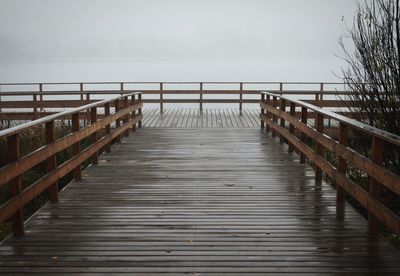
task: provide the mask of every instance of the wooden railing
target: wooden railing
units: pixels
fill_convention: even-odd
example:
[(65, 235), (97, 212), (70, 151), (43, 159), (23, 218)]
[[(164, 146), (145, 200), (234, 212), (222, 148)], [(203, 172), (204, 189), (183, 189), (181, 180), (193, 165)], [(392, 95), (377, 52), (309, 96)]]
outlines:
[[(287, 82), (87, 82), (85, 83), (6, 83), (0, 84), (0, 114), (2, 109), (32, 109), (32, 115), (26, 116), (20, 115), (21, 119), (46, 115), (45, 109), (70, 108), (81, 106), (82, 102), (89, 103), (97, 101), (93, 99), (96, 95), (112, 95), (139, 92), (144, 93), (143, 103), (159, 104), (162, 113), (165, 104), (197, 104), (202, 111), (204, 104), (237, 104), (241, 112), (244, 104), (258, 104), (259, 100), (257, 96), (260, 92), (267, 89), (283, 95), (300, 95), (310, 97), (309, 102), (319, 106), (332, 107), (343, 107), (343, 101), (323, 98), (324, 96), (349, 94), (345, 90), (344, 84), (340, 83)], [(72, 96), (77, 95), (80, 99), (46, 99), (46, 97), (57, 96)], [(10, 96), (19, 96), (25, 98), (22, 100), (5, 100)], [(157, 98), (148, 98), (147, 95), (158, 95)], [(167, 98), (170, 96), (179, 96), (179, 98)], [(196, 94), (196, 98), (187, 98)]]
[[(337, 220), (344, 219), (345, 198), (347, 194), (352, 197), (368, 211), (368, 233), (373, 237), (377, 236), (382, 222), (393, 233), (400, 235), (400, 217), (384, 204), (381, 197), (383, 187), (400, 196), (400, 176), (383, 167), (384, 147), (389, 145), (400, 146), (400, 137), (362, 123), (349, 118), (305, 102), (268, 92), (262, 92), (261, 97), (261, 126), (268, 132), (272, 132), (272, 137), (279, 136), (282, 143), (287, 142), (289, 146), (289, 152), (297, 151), (300, 155), (300, 162), (305, 163), (307, 159), (315, 164), (315, 175), (317, 188), (321, 188), (322, 174), (324, 173), (335, 181), (337, 188), (336, 202), (337, 206)], [(348, 146), (349, 131), (357, 131), (372, 138), (370, 157), (363, 155)], [(348, 176), (348, 167), (350, 163), (358, 169), (368, 175), (370, 180), (368, 191), (353, 181)], [(326, 119), (335, 120), (339, 125), (339, 140), (337, 141), (324, 133), (324, 123)], [(325, 149), (338, 156), (338, 163), (336, 167), (323, 157)], [(315, 127), (310, 126), (308, 119), (310, 112), (315, 116)], [(310, 139), (315, 141), (315, 151), (306, 141)], [(302, 110), (300, 118), (295, 114), (298, 109)]]
[[(123, 135), (129, 135), (129, 129), (135, 130), (136, 126), (141, 127), (142, 109), (141, 93), (132, 93), (106, 100), (99, 101), (70, 110), (52, 115), (1, 131), (0, 138), (7, 141), (8, 161), (6, 165), (0, 168), (0, 186), (9, 185), (11, 192), (11, 198), (0, 207), (0, 224), (10, 218), (14, 235), (20, 235), (24, 233), (23, 208), (40, 194), (47, 189), (50, 202), (58, 202), (58, 181), (72, 171), (75, 180), (81, 180), (82, 163), (89, 159), (96, 165), (98, 156), (103, 150), (111, 151), (111, 144), (114, 140), (119, 141)], [(20, 134), (34, 128), (45, 126), (45, 145), (34, 151), (22, 156), (20, 152)], [(24, 190), (21, 185), (21, 175), (45, 161), (46, 174)], [(60, 138), (55, 139), (55, 129), (59, 120), (70, 120), (72, 124), (72, 133)], [(57, 154), (72, 147), (72, 157), (61, 164), (57, 164)], [(80, 116), (82, 112), (90, 110), (90, 125), (83, 126)], [(89, 139), (90, 143), (85, 149), (81, 149), (81, 143), (82, 139)], [(103, 109), (103, 119), (98, 119), (99, 110)]]

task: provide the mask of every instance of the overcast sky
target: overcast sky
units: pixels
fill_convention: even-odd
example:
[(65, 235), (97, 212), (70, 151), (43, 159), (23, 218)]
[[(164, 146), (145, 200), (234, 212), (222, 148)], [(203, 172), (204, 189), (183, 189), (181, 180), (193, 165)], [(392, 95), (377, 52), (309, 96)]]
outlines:
[(342, 63), (334, 54), (342, 54), (337, 42), (343, 31), (343, 19), (351, 24), (357, 0), (126, 0), (0, 0), (0, 81), (128, 80), (285, 80), (289, 81), (300, 80), (319, 81), (335, 79), (331, 71), (339, 72)]

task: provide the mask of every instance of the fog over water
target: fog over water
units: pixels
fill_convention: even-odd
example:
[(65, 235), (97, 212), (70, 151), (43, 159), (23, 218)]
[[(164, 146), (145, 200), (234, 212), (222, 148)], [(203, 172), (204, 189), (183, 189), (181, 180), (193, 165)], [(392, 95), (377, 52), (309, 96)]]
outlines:
[(356, 7), (355, 0), (168, 0), (117, 0), (113, 1), (97, 0), (0, 0), (0, 82), (100, 81), (313, 81), (339, 81), (332, 72), (339, 73), (343, 62), (334, 55), (342, 53), (337, 41), (344, 28), (343, 18), (350, 26)]

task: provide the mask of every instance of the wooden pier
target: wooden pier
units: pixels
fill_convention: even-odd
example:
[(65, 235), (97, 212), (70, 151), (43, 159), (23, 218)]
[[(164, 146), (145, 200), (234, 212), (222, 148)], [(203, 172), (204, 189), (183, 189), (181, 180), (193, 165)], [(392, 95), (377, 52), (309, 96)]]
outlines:
[[(383, 238), (379, 231), (383, 226), (394, 234), (400, 234), (400, 220), (397, 214), (386, 207), (380, 193), (384, 187), (399, 195), (400, 177), (382, 166), (383, 145), (400, 145), (399, 138), (314, 105), (315, 102), (295, 100), (270, 92), (260, 93), (259, 109), (204, 108), (200, 109), (143, 108), (142, 93), (130, 92), (111, 99), (91, 102), (74, 109), (50, 115), (16, 127), (0, 131), (0, 137), (5, 138), (10, 152), (8, 164), (0, 169), (0, 186), (10, 185), (12, 191), (10, 199), (0, 206), (0, 221), (11, 221), (14, 233), (0, 244), (0, 274), (11, 275), (58, 275), (161, 274), (218, 275), (277, 274), (316, 275), (335, 274), (374, 275), (400, 275), (400, 249)], [(24, 156), (20, 153), (18, 143), (21, 133), (41, 124), (45, 126), (46, 141), (44, 146)], [(372, 157), (362, 156), (347, 145), (348, 136), (354, 128), (369, 135), (373, 141)], [(49, 193), (49, 201), (25, 222), (21, 219), (25, 205), (44, 191)], [(45, 164), (47, 174), (27, 188), (21, 188), (21, 174), (40, 164)], [(369, 191), (348, 179), (346, 172), (350, 163), (372, 177)], [(54, 138), (54, 123), (66, 120), (72, 122), (72, 132), (63, 137)], [(58, 195), (57, 180), (71, 172), (75, 178)], [(366, 219), (344, 199), (350, 195), (369, 213)], [(330, 136), (323, 123), (328, 119), (336, 121), (338, 140)], [(72, 156), (62, 164), (57, 163), (56, 154), (68, 148), (72, 148)], [(330, 164), (322, 154), (328, 150), (337, 155), (338, 165)], [(325, 182), (323, 175), (331, 177), (337, 186)], [(315, 140), (315, 149), (305, 142)], [(84, 161), (91, 164), (82, 171)], [(82, 147), (84, 138), (90, 145)]]
[(187, 129), (149, 128), (142, 129), (113, 148), (112, 153), (103, 155), (99, 160), (99, 164), (84, 171), (82, 181), (71, 183), (62, 193), (59, 203), (49, 203), (31, 218), (27, 224), (25, 236), (7, 239), (0, 247), (0, 259), (1, 273), (89, 273), (97, 274), (120, 273), (175, 273), (204, 274), (291, 273), (317, 274), (330, 273), (360, 273), (371, 274), (400, 273), (400, 253), (382, 240), (371, 242), (368, 237), (366, 220), (350, 207), (346, 208), (346, 220), (337, 222), (335, 212), (335, 190), (325, 183), (322, 190), (315, 190), (313, 170), (299, 163), (296, 156), (286, 154), (283, 146), (258, 129)]
[(241, 113), (236, 109), (229, 109), (225, 108), (217, 109), (206, 109), (202, 111), (195, 109), (167, 109), (161, 114), (157, 108), (144, 110), (143, 127), (155, 128), (159, 127), (163, 128), (167, 127), (168, 128), (251, 128), (260, 127), (259, 109), (244, 109)]

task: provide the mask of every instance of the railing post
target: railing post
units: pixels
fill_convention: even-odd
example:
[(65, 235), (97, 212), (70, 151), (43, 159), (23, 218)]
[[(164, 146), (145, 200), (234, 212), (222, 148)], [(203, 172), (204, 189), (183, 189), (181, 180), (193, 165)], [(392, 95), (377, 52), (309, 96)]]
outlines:
[[(378, 165), (382, 165), (383, 161), (384, 144), (383, 140), (373, 135), (372, 141), (371, 158), (374, 163)], [(369, 212), (368, 217), (368, 233), (371, 238), (375, 238), (379, 235), (380, 222), (377, 217)], [(379, 201), (381, 198), (382, 190), (382, 186), (380, 182), (375, 179), (371, 177), (370, 179), (369, 192), (371, 196), (375, 199)]]
[(38, 106), (37, 101), (37, 95), (34, 91), (33, 96), (33, 120), (34, 120), (38, 117), (37, 114), (38, 116), (37, 104)]
[[(89, 108), (86, 112), (85, 125), (88, 125), (90, 120), (90, 110)], [(86, 103), (89, 104), (90, 102), (90, 93), (86, 93)]]
[[(90, 121), (91, 125), (95, 124), (97, 121), (97, 109), (96, 107), (92, 107), (90, 111)], [(92, 134), (91, 134), (90, 138), (90, 142), (92, 145), (96, 143), (97, 141), (97, 131)], [(93, 154), (92, 159), (92, 164), (97, 165), (98, 163), (98, 152), (97, 152)]]
[[(270, 95), (266, 95), (266, 103), (269, 107), (271, 104)], [(270, 120), (270, 112), (266, 111), (265, 114), (267, 118), (267, 120)], [(270, 128), (269, 124), (266, 124), (266, 131), (267, 133), (270, 132), (271, 128)]]
[(243, 84), (241, 81), (240, 86), (240, 90), (239, 99), (240, 103), (239, 101), (239, 107), (240, 115), (242, 114), (243, 100)]
[(83, 101), (84, 99), (83, 92), (84, 90), (83, 83), (80, 83), (80, 93), (81, 91), (80, 96), (80, 100)]
[(318, 106), (319, 106), (319, 94), (320, 96), (319, 92), (315, 92), (315, 105)]
[[(324, 117), (322, 114), (318, 113), (317, 112), (317, 117), (315, 118), (315, 122), (316, 130), (320, 133), (322, 134), (323, 133), (324, 123)], [(320, 188), (322, 183), (322, 170), (316, 164), (315, 169), (315, 178), (316, 188)], [(322, 145), (317, 140), (316, 143), (316, 152), (319, 156), (323, 156), (324, 152), (324, 149)]]
[(44, 107), (43, 109), (43, 85), (41, 82), (39, 85), (39, 93), (40, 91), (39, 95), (40, 107), (40, 111), (43, 111)]
[(324, 87), (324, 83), (321, 83), (320, 86), (320, 94), (319, 99), (320, 101), (319, 106), (322, 107), (323, 107), (323, 99)]
[(0, 85), (0, 113), (2, 113), (2, 107), (1, 102), (2, 104), (2, 94), (1, 83)]
[(200, 112), (204, 111), (203, 110), (203, 91), (202, 93), (203, 89), (203, 83), (200, 83), (200, 98), (199, 102), (200, 100), (199, 106), (200, 104)]
[[(135, 97), (136, 99), (135, 95), (132, 95), (131, 98), (131, 105), (133, 106), (135, 103)], [(136, 110), (133, 110), (131, 115), (132, 119), (135, 119), (136, 114)], [(132, 131), (135, 132), (136, 130), (136, 124), (133, 124), (132, 127)]]
[(282, 95), (283, 87), (283, 83), (279, 83), (279, 92), (280, 90), (279, 94)]
[(120, 95), (122, 96), (124, 93), (124, 84), (122, 81), (120, 84), (120, 91), (121, 91)]
[[(142, 101), (142, 94), (138, 94), (138, 102), (141, 103)], [(141, 128), (142, 126), (142, 118), (138, 123), (138, 127)], [(139, 108), (138, 111), (139, 116), (142, 115), (142, 108)]]
[[(336, 219), (339, 220), (343, 220), (345, 215), (345, 201), (346, 193), (345, 191), (340, 184), (341, 183), (336, 183)], [(345, 123), (340, 123), (339, 128), (339, 143), (342, 145), (347, 147), (348, 143), (348, 125), (344, 124)], [(339, 156), (339, 160), (337, 169), (340, 174), (346, 175), (347, 167), (347, 161), (343, 157)]]
[[(8, 156), (8, 163), (14, 162), (18, 160), (20, 156), (20, 138), (18, 133), (7, 138)], [(23, 209), (20, 209), (11, 217), (12, 231), (15, 236), (20, 236), (24, 234)], [(22, 177), (18, 176), (11, 180), (9, 184), (11, 189), (11, 195), (14, 197), (18, 196), (22, 190), (21, 178)]]
[[(261, 121), (261, 129), (264, 129), (265, 128), (265, 124), (262, 118), (262, 115), (266, 114), (265, 113), (265, 111), (262, 105), (261, 106), (261, 113), (260, 111), (261, 115), (260, 113), (261, 117), (260, 115)], [(261, 103), (264, 104), (265, 102), (265, 94), (261, 93)]]
[[(108, 103), (107, 102), (104, 106), (105, 117), (106, 119), (109, 115), (110, 117), (110, 104)], [(107, 124), (105, 127), (105, 136), (109, 135), (111, 131), (111, 127), (110, 124)], [(109, 153), (111, 152), (111, 142), (109, 142), (105, 147), (106, 152)]]
[[(80, 129), (80, 114), (78, 113), (76, 113), (72, 115), (72, 128), (73, 132), (78, 132)], [(78, 155), (81, 151), (81, 146), (80, 141), (78, 141), (72, 145), (72, 150), (73, 156), (74, 156)], [(81, 180), (81, 164), (79, 164), (73, 171), (74, 179), (77, 181)]]
[[(119, 99), (118, 99), (114, 101), (115, 110), (115, 114), (116, 113), (120, 111), (120, 103)], [(117, 119), (115, 123), (116, 124), (116, 128), (119, 128), (121, 124), (120, 119)], [(121, 135), (119, 135), (116, 138), (116, 140), (119, 144), (121, 141)]]
[(163, 83), (160, 83), (160, 112), (163, 113)]
[[(295, 111), (296, 107), (295, 103), (291, 102), (290, 105), (290, 116), (293, 118), (297, 117), (296, 116)], [(294, 131), (295, 129), (293, 124), (291, 122), (289, 126), (289, 131), (291, 135), (294, 135)], [(294, 145), (291, 143), (289, 143), (289, 147), (288, 149), (289, 153), (292, 153), (294, 150)]]
[[(128, 97), (126, 95), (123, 99), (123, 105), (124, 105), (123, 107), (124, 109), (128, 107), (129, 105), (128, 101)], [(123, 122), (124, 124), (128, 122), (129, 120), (129, 114), (128, 114), (124, 116)], [(128, 128), (125, 132), (125, 137), (129, 137), (129, 130)]]
[[(301, 122), (306, 125), (307, 125), (308, 117), (308, 112), (306, 107), (302, 107), (301, 110)], [(300, 162), (301, 164), (305, 164), (306, 160), (306, 155), (302, 152), (300, 150)], [(301, 139), (302, 143), (306, 143), (307, 137), (305, 133), (303, 132), (301, 132)]]
[[(286, 100), (281, 98), (281, 104), (280, 109), (282, 112), (286, 112)], [(285, 120), (281, 118), (280, 119), (280, 126), (284, 128), (285, 128)], [(285, 139), (282, 133), (280, 136), (280, 143), (284, 143), (285, 141)]]
[[(45, 124), (45, 128), (46, 130), (45, 134), (46, 138), (46, 144), (48, 145), (54, 142), (55, 140), (55, 122), (54, 120)], [(58, 202), (58, 181), (49, 186), (48, 190), (49, 198), (50, 202), (54, 202), (52, 203)], [(54, 170), (57, 166), (57, 159), (56, 155), (52, 155), (54, 156), (49, 157), (46, 162), (46, 172), (48, 173)]]
[[(273, 96), (273, 105), (272, 103), (273, 108), (275, 108), (276, 110), (277, 106), (277, 97), (275, 96)], [(274, 124), (275, 123), (276, 125), (277, 121), (277, 117), (274, 113), (272, 116), (272, 120)], [(276, 137), (277, 134), (275, 129), (272, 129), (272, 137)]]

